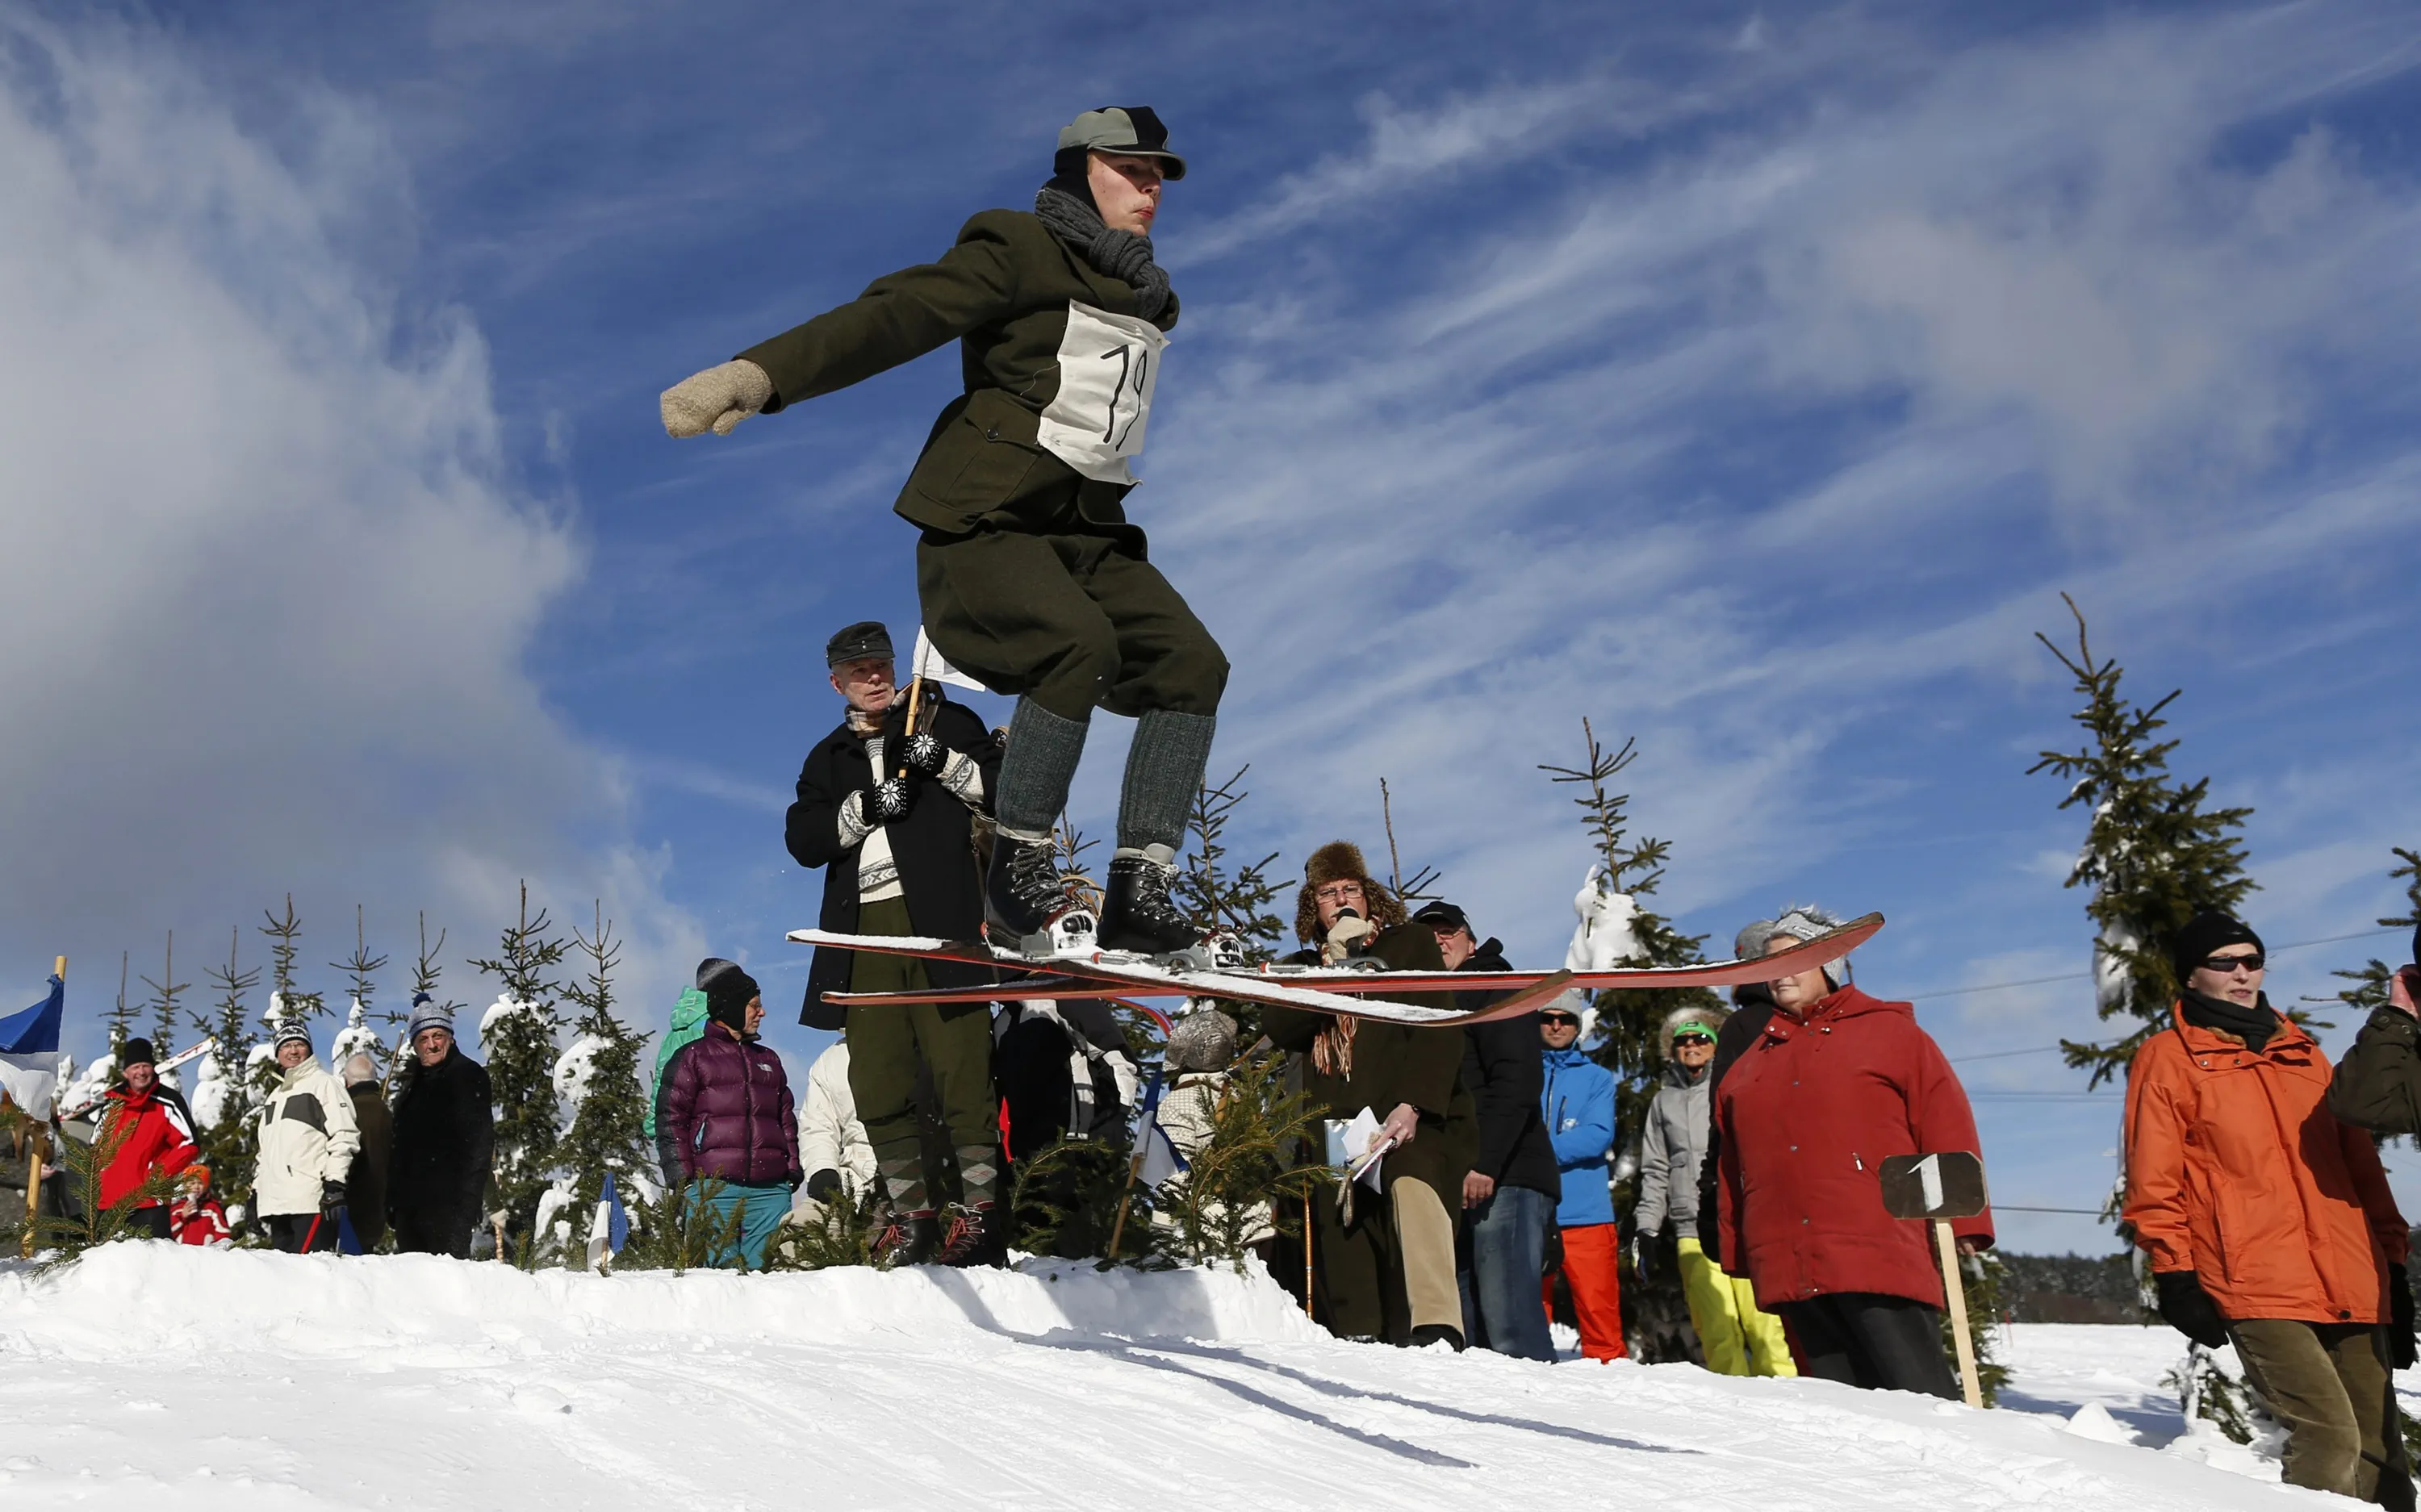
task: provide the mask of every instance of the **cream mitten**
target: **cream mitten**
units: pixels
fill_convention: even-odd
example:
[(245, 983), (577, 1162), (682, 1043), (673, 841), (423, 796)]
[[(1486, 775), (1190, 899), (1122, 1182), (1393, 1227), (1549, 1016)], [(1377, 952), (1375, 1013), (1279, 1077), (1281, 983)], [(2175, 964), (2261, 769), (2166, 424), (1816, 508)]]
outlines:
[(663, 422), (669, 437), (683, 438), (703, 434), (711, 429), (717, 435), (727, 435), (738, 423), (760, 411), (774, 394), (772, 380), (760, 366), (744, 359), (736, 359), (701, 371), (665, 390), (659, 399)]

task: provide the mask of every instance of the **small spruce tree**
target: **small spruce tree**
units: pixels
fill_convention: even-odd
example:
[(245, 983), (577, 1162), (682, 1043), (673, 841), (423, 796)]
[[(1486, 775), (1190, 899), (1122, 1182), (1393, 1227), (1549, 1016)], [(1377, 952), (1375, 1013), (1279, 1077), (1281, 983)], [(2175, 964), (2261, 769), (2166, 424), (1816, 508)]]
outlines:
[(289, 893), (286, 896), (283, 915), (264, 911), (265, 923), (258, 931), (272, 940), (272, 998), (268, 1012), (274, 1017), (310, 1020), (325, 1010), (322, 995), (301, 990), (294, 967), (300, 952), (301, 925)]
[(2097, 659), (2090, 647), (2085, 616), (2064, 593), (2077, 631), (2073, 655), (2038, 631), (2036, 636), (2071, 676), (2086, 704), (2071, 718), (2086, 731), (2086, 741), (2073, 752), (2043, 751), (2027, 774), (2048, 771), (2070, 783), (2060, 808), (2085, 806), (2092, 815), (2085, 840), (2065, 886), (2092, 888), (2085, 912), (2096, 927), (2094, 972), (2101, 1018), (2132, 1021), (2126, 1035), (2107, 1042), (2062, 1041), (2067, 1065), (2090, 1070), (2088, 1086), (2097, 1086), (2127, 1067), (2145, 1039), (2168, 1021), (2179, 989), (2163, 949), (2166, 939), (2204, 909), (2232, 912), (2256, 884), (2243, 871), (2245, 853), (2240, 833), (2250, 807), (2206, 809), (2210, 778), (2179, 785), (2168, 766), (2179, 741), (2152, 739), (2167, 723), (2161, 715), (2182, 693), (2176, 689), (2148, 707), (2132, 706), (2121, 694), (2123, 669), (2115, 659)]
[[(1553, 782), (1580, 788), (1574, 799), (1597, 856), (1593, 886), (1632, 899), (1631, 948), (1621, 963), (1638, 966), (1674, 966), (1702, 962), (1705, 937), (1683, 934), (1666, 919), (1640, 903), (1660, 885), (1670, 846), (1665, 840), (1631, 836), (1630, 795), (1609, 786), (1637, 759), (1636, 741), (1626, 740), (1618, 750), (1607, 751), (1584, 717), (1585, 764), (1575, 769), (1541, 764)], [(1680, 1007), (1706, 1008), (1720, 1016), (1726, 1006), (1714, 991), (1702, 988), (1602, 990), (1592, 995), (1597, 1013), (1595, 1037), (1586, 1052), (1617, 1077), (1616, 1150), (1636, 1149), (1665, 1060), (1661, 1030), (1667, 1016)], [(1624, 1334), (1635, 1355), (1650, 1364), (1700, 1359), (1677, 1275), (1660, 1271), (1652, 1282), (1626, 1283), (1623, 1291)], [(1626, 1175), (1615, 1187), (1618, 1210), (1627, 1211), (1635, 1198), (1636, 1175)]]
[(128, 986), (131, 953), (121, 951), (121, 978), (114, 1006), (106, 1016), (108, 1023), (109, 1054), (114, 1066), (128, 1040), (133, 1035), (137, 1007), (129, 1002)]
[(140, 980), (152, 993), (146, 1005), (154, 1014), (150, 1035), (155, 1053), (163, 1061), (173, 1055), (182, 1019), (179, 999), (192, 985), (175, 980), (173, 931), (168, 931), (165, 943), (163, 979), (155, 981), (148, 976)]
[(1173, 889), (1176, 905), (1198, 929), (1235, 936), (1248, 963), (1262, 964), (1277, 956), (1288, 926), (1274, 906), (1287, 891), (1284, 881), (1273, 880), (1268, 869), (1279, 859), (1275, 850), (1249, 863), (1231, 864), (1226, 830), (1248, 793), (1239, 786), (1250, 768), (1245, 765), (1215, 787), (1207, 781), (1198, 788), (1190, 818), (1196, 841)]
[(504, 1210), (508, 1232), (527, 1238), (534, 1229), (540, 1195), (554, 1180), (560, 1133), (554, 1069), (557, 1057), (558, 990), (550, 974), (565, 958), (567, 943), (552, 935), (553, 926), (543, 907), (532, 917), (525, 881), (521, 887), (518, 921), (502, 931), (498, 957), (471, 962), (478, 972), (498, 979), (501, 995), (483, 1019), (479, 1031), (495, 1105), (493, 1208)]
[[(558, 1162), (572, 1185), (570, 1209), (578, 1225), (593, 1214), (609, 1169), (629, 1210), (659, 1183), (645, 1133), (646, 1092), (638, 1073), (648, 1038), (617, 1017), (612, 978), (621, 950), (598, 903), (590, 934), (573, 928), (573, 943), (583, 962), (583, 975), (562, 987), (562, 996), (579, 1010), (572, 1025), (577, 1037), (556, 1067), (556, 1088), (572, 1103), (572, 1115), (558, 1152)], [(574, 1243), (568, 1264), (580, 1265), (586, 1245)]]
[[(2390, 981), (2398, 968), (2374, 957), (2359, 969), (2335, 971), (2331, 974), (2352, 984), (2329, 997), (2305, 1001), (2342, 1004), (2354, 1010), (2359, 1023), (2372, 1012), (2388, 1005)], [(2382, 927), (2408, 931), (2421, 927), (2421, 851), (2393, 847), (2392, 853), (2402, 865), (2390, 870), (2391, 879), (2406, 879), (2407, 911), (2400, 916), (2381, 917), (2376, 922)]]
[(239, 967), (240, 928), (231, 928), (229, 956), (225, 965), (207, 968), (205, 975), (217, 995), (214, 1015), (195, 1017), (195, 1028), (215, 1041), (196, 1079), (193, 1101), (202, 1161), (212, 1171), (211, 1186), (224, 1202), (250, 1203), (258, 1149), (258, 1125), (254, 1116), (260, 1099), (253, 1079), (253, 1053), (259, 1041), (244, 998), (260, 984), (261, 970)]

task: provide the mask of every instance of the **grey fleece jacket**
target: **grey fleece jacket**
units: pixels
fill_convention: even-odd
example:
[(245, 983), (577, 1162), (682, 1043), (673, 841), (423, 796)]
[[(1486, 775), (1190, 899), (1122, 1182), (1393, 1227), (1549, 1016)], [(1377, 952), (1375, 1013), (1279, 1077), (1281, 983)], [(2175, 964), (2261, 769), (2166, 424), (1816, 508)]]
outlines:
[(1676, 1238), (1696, 1238), (1698, 1173), (1707, 1147), (1710, 1118), (1710, 1087), (1712, 1080), (1704, 1067), (1694, 1075), (1676, 1063), (1667, 1063), (1661, 1086), (1651, 1102), (1644, 1132), (1637, 1201), (1634, 1212), (1636, 1233), (1648, 1236), (1670, 1226)]

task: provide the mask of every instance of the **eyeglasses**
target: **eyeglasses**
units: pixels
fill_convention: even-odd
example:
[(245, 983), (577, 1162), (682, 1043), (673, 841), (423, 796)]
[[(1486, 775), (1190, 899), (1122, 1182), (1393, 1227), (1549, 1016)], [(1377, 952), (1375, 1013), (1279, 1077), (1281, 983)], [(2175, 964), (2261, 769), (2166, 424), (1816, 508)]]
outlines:
[(1360, 898), (1365, 896), (1365, 891), (1358, 882), (1334, 883), (1318, 890), (1315, 895), (1317, 898), (1327, 901), (1339, 901), (1349, 898)]
[(1551, 1014), (1541, 1013), (1539, 1021), (1544, 1026), (1570, 1027), (1577, 1027), (1579, 1021), (1576, 1017), (1559, 1013)]
[(2266, 958), (2261, 952), (2248, 955), (2210, 957), (2201, 962), (2201, 968), (2221, 974), (2232, 974), (2239, 967), (2249, 973), (2259, 973), (2265, 969)]
[(1675, 1036), (1672, 1042), (1677, 1047), (1687, 1045), (1711, 1045), (1715, 1042), (1711, 1037), (1701, 1034), (1688, 1033)]

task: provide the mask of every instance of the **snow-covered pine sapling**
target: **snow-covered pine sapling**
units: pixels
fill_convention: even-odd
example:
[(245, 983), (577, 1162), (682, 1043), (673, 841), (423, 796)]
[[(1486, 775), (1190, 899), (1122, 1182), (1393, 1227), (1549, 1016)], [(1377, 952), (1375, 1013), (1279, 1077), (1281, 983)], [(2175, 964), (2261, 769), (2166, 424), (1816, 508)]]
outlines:
[(145, 1005), (152, 1011), (153, 1021), (150, 1036), (155, 1054), (164, 1061), (174, 1053), (182, 1021), (179, 1000), (192, 984), (175, 981), (173, 930), (167, 932), (164, 957), (163, 979), (156, 981), (147, 976), (140, 980), (152, 993)]
[[(194, 1018), (196, 1031), (215, 1038), (215, 1047), (201, 1062), (190, 1101), (197, 1126), (196, 1136), (202, 1161), (212, 1171), (212, 1187), (237, 1222), (242, 1207), (250, 1203), (258, 1148), (258, 1126), (253, 1116), (260, 1096), (254, 1081), (254, 1053), (260, 1044), (244, 998), (260, 984), (261, 970), (239, 968), (240, 928), (231, 928), (229, 956), (224, 967), (213, 965), (204, 974), (217, 996), (213, 1016)], [(273, 1061), (264, 1056), (260, 1063), (273, 1070)]]
[(272, 941), (272, 998), (269, 1012), (276, 1018), (314, 1018), (325, 1009), (322, 995), (301, 990), (294, 967), (299, 955), (300, 923), (289, 894), (286, 896), (282, 915), (264, 911), (265, 923), (258, 930)]
[(37, 1246), (53, 1252), (50, 1262), (54, 1267), (72, 1260), (95, 1245), (139, 1236), (130, 1225), (136, 1208), (166, 1201), (180, 1182), (179, 1175), (154, 1170), (113, 1204), (103, 1205), (101, 1196), (103, 1176), (135, 1129), (133, 1122), (113, 1119), (105, 1110), (95, 1115), (95, 1137), (89, 1143), (70, 1137), (60, 1141), (55, 1158), (63, 1169), (70, 1198), (68, 1216), (43, 1216), (34, 1221), (34, 1237)]
[(518, 920), (501, 932), (498, 957), (471, 961), (476, 971), (498, 979), (500, 995), (481, 1018), (478, 1040), (486, 1051), (495, 1110), (492, 1210), (503, 1210), (510, 1233), (526, 1237), (532, 1232), (540, 1195), (554, 1178), (560, 1132), (554, 1070), (557, 1057), (558, 990), (551, 974), (564, 959), (568, 945), (552, 935), (553, 927), (544, 908), (531, 916), (525, 881), (521, 885)]
[(128, 1039), (133, 1037), (135, 1009), (129, 1002), (128, 986), (131, 953), (121, 951), (121, 976), (114, 1007), (107, 1014), (110, 1058), (114, 1066)]
[(2093, 818), (2066, 886), (2093, 889), (2085, 910), (2096, 929), (2093, 965), (2101, 1019), (2133, 1021), (2126, 1034), (2109, 1042), (2062, 1041), (2067, 1065), (2090, 1070), (2088, 1087), (2097, 1086), (2127, 1067), (2144, 1039), (2167, 1023), (2179, 990), (2162, 943), (2203, 909), (2232, 912), (2256, 884), (2246, 873), (2241, 831), (2250, 807), (2206, 809), (2209, 777), (2179, 785), (2168, 769), (2178, 740), (2153, 739), (2166, 724), (2161, 713), (2182, 693), (2176, 689), (2147, 708), (2129, 704), (2121, 694), (2123, 669), (2115, 658), (2098, 659), (2091, 650), (2084, 614), (2064, 593), (2077, 631), (2073, 655), (2038, 631), (2037, 637), (2070, 674), (2086, 704), (2070, 717), (2087, 732), (2084, 744), (2070, 752), (2044, 750), (2027, 773), (2048, 772), (2070, 783), (2060, 808), (2085, 807)]
[(572, 1025), (576, 1037), (553, 1068), (555, 1092), (570, 1108), (570, 1121), (558, 1151), (557, 1165), (570, 1182), (569, 1211), (577, 1241), (567, 1247), (566, 1265), (577, 1268), (585, 1264), (586, 1225), (592, 1223), (607, 1171), (613, 1171), (628, 1209), (652, 1192), (659, 1182), (645, 1130), (647, 1091), (638, 1073), (648, 1037), (635, 1031), (616, 1013), (613, 976), (621, 948), (596, 904), (591, 933), (573, 930), (573, 944), (582, 966), (581, 974), (562, 988), (562, 997), (579, 1010)]
[[(1638, 759), (1635, 740), (1607, 751), (1584, 716), (1585, 764), (1573, 769), (1540, 763), (1552, 782), (1578, 789), (1573, 798), (1596, 856), (1585, 896), (1588, 916), (1620, 916), (1627, 921), (1628, 947), (1604, 965), (1674, 966), (1704, 961), (1704, 936), (1684, 935), (1643, 902), (1660, 885), (1670, 847), (1663, 839), (1631, 836), (1630, 793), (1614, 790), (1612, 784)], [(1616, 1149), (1636, 1151), (1663, 1064), (1663, 1026), (1670, 1013), (1687, 1007), (1723, 1014), (1727, 1006), (1718, 993), (1704, 988), (1600, 990), (1593, 995), (1597, 1021), (1594, 1041), (1582, 1048), (1617, 1077)], [(1631, 1312), (1624, 1333), (1633, 1353), (1647, 1363), (1700, 1362), (1678, 1275), (1664, 1270), (1651, 1282), (1625, 1283)], [(1636, 1155), (1621, 1163), (1615, 1194), (1618, 1210), (1627, 1210), (1636, 1198)]]
[(1198, 929), (1231, 934), (1241, 942), (1246, 960), (1258, 964), (1276, 957), (1289, 923), (1273, 907), (1290, 890), (1288, 881), (1273, 881), (1269, 870), (1281, 855), (1275, 850), (1253, 862), (1230, 865), (1226, 831), (1247, 793), (1239, 786), (1250, 768), (1245, 765), (1219, 785), (1203, 784), (1198, 789), (1189, 822), (1196, 840), (1177, 881), (1173, 894), (1179, 906)]

